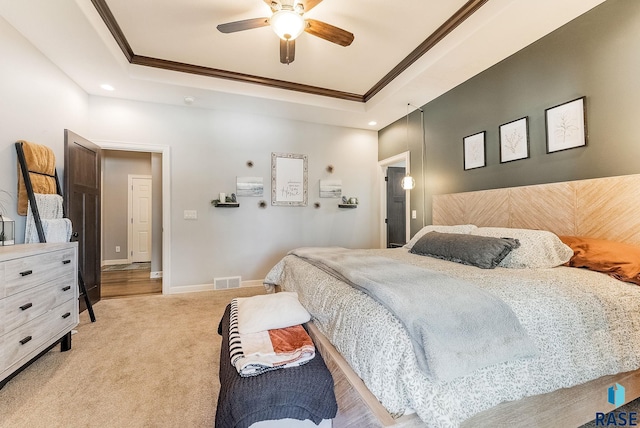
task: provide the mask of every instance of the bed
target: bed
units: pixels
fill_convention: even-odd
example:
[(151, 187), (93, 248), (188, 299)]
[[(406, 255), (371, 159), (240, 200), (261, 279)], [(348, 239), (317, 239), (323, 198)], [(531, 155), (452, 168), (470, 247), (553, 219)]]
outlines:
[[(596, 411), (609, 411), (614, 408), (607, 403), (607, 388), (615, 382), (625, 382), (627, 403), (640, 395), (640, 288), (635, 284), (618, 280), (602, 273), (568, 266), (483, 269), (455, 262), (413, 254), (406, 248), (383, 250), (356, 250), (352, 254), (393, 260), (401, 265), (444, 273), (496, 296), (510, 307), (537, 350), (536, 354), (487, 365), (451, 379), (424, 372), (414, 352), (415, 344), (404, 325), (384, 304), (299, 255), (286, 255), (264, 279), (267, 286), (297, 292), (301, 302), (313, 316), (313, 330), (327, 351), (322, 351), (336, 381), (336, 393), (340, 410), (333, 426), (378, 425), (451, 427), (460, 426), (536, 426), (531, 417), (535, 415), (540, 425), (577, 426), (594, 419)], [(586, 236), (640, 246), (640, 204), (636, 196), (640, 190), (640, 176), (634, 175), (439, 196), (433, 198), (433, 223), (440, 226), (472, 224), (499, 237), (504, 231), (488, 227), (551, 231), (553, 236)]]

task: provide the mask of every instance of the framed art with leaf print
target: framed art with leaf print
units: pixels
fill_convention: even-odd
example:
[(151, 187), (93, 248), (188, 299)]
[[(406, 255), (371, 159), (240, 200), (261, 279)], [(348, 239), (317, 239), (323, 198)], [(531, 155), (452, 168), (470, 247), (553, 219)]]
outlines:
[(499, 129), (500, 149), (500, 163), (504, 163), (522, 159), (529, 158), (529, 155), (528, 117), (525, 117), (500, 125)]
[(586, 146), (587, 142), (586, 111), (586, 97), (584, 96), (550, 108), (545, 110), (545, 115), (547, 146), (547, 153), (555, 152), (583, 146)]
[(484, 167), (486, 166), (486, 157), (485, 148), (486, 130), (463, 138), (463, 162), (464, 170), (467, 170)]

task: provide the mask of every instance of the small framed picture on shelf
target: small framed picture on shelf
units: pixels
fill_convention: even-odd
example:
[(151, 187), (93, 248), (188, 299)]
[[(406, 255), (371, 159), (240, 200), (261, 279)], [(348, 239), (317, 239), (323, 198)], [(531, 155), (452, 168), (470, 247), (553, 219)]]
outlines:
[(263, 177), (252, 177), (248, 176), (242, 177), (238, 176), (236, 179), (236, 192), (237, 196), (259, 197), (263, 197), (264, 188)]
[(320, 198), (340, 198), (342, 195), (342, 181), (339, 179), (321, 179), (319, 184), (320, 192)]
[(530, 158), (529, 149), (528, 122), (528, 117), (524, 117), (504, 124), (499, 126), (500, 154), (500, 163), (504, 163), (522, 159)]
[(463, 152), (464, 156), (463, 160), (464, 166), (464, 170), (468, 170), (487, 166), (486, 165), (485, 143), (486, 135), (486, 131), (480, 132), (463, 138)]
[(549, 108), (545, 110), (546, 135), (547, 139), (547, 153), (550, 153), (575, 148), (587, 145), (586, 107), (585, 102), (587, 97), (583, 97)]

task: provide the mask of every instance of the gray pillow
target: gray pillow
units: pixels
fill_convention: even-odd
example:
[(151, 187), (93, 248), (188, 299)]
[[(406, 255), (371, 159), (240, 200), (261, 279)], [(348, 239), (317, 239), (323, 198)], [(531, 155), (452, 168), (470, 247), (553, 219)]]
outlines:
[(433, 231), (426, 234), (415, 243), (410, 252), (416, 254), (429, 256), (455, 262), (487, 269), (495, 268), (513, 249), (517, 248), (521, 245), (517, 239), (488, 237), (475, 235), (442, 233)]

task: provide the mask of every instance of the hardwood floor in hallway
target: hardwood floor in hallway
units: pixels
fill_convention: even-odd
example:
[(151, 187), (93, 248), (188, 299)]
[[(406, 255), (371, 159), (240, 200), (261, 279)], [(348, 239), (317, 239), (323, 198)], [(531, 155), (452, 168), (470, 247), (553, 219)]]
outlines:
[(162, 278), (150, 279), (150, 270), (135, 270), (105, 271), (101, 271), (101, 298), (105, 299), (155, 294), (160, 294), (162, 291)]

